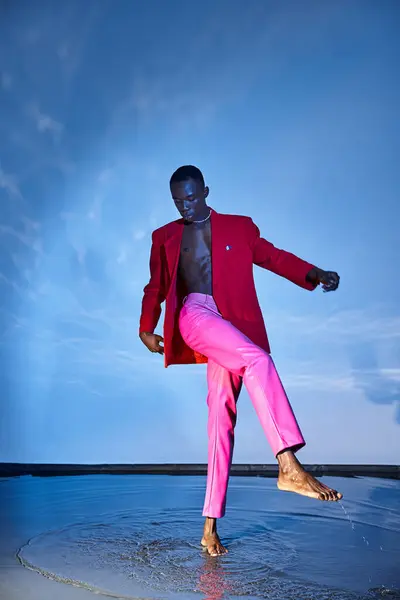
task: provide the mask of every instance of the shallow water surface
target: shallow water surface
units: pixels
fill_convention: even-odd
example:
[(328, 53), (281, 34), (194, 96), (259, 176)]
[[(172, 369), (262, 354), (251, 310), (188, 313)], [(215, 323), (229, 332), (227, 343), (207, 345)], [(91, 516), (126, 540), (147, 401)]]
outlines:
[(25, 477), (0, 481), (2, 535), (16, 541), (14, 551), (20, 562), (38, 573), (65, 583), (79, 585), (110, 597), (187, 599), (266, 598), (273, 600), (349, 600), (385, 598), (400, 598), (400, 482), (387, 480), (323, 478), (324, 482), (345, 493), (340, 503), (325, 503), (278, 491), (273, 479), (231, 477), (229, 489), (227, 515), (219, 521), (220, 536), (230, 552), (226, 556), (211, 558), (200, 547), (203, 520), (201, 513), (205, 487), (205, 477), (134, 475), (94, 475), (74, 477), (42, 478)]

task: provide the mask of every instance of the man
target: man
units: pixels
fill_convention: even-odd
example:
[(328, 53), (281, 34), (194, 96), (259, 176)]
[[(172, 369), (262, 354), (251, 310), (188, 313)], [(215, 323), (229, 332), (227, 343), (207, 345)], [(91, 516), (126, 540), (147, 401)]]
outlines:
[[(193, 166), (182, 166), (169, 179), (172, 198), (182, 218), (153, 231), (150, 261), (150, 280), (144, 289), (139, 336), (150, 352), (164, 354), (165, 367), (174, 364), (207, 363), (208, 395), (208, 470), (206, 495), (203, 514), (206, 518), (201, 543), (213, 557), (227, 552), (218, 537), (216, 520), (225, 514), (226, 496), (233, 451), (236, 419), (236, 405), (243, 381), (279, 465), (278, 488), (323, 500), (337, 501), (341, 494), (326, 486), (306, 472), (294, 455), (305, 443), (271, 357), (268, 340), (253, 281), (253, 264), (269, 270), (310, 291), (321, 283), (324, 291), (334, 291), (339, 285), (339, 274), (320, 269), (287, 252), (278, 249), (261, 237), (258, 228), (249, 217), (217, 213), (205, 203), (209, 193), (200, 170)], [(164, 327), (164, 338), (154, 333), (161, 313), (161, 304), (166, 299)]]

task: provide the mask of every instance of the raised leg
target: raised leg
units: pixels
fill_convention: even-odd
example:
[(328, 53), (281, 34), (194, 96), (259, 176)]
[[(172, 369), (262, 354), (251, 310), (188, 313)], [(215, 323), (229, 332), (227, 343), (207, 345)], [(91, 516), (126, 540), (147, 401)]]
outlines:
[(256, 345), (220, 315), (214, 302), (207, 297), (203, 302), (190, 302), (190, 295), (180, 314), (180, 328), (182, 336), (187, 344), (233, 374), (242, 377), (273, 452), (278, 459), (280, 474), (278, 482), (279, 488), (322, 500), (339, 500), (342, 495), (326, 486), (307, 473), (296, 458), (293, 452), (306, 445), (288, 399), (270, 355)]

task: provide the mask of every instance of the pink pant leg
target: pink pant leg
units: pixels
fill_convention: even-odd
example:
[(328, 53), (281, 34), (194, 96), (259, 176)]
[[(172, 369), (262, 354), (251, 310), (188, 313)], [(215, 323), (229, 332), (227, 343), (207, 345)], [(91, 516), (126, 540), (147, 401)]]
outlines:
[(203, 512), (203, 516), (219, 518), (225, 515), (226, 497), (234, 445), (234, 431), (237, 416), (236, 405), (242, 385), (242, 378), (230, 372), (210, 359), (207, 366), (208, 394), (207, 398), (208, 410), (208, 469), (206, 493)]
[[(277, 372), (271, 356), (252, 342), (230, 323), (221, 317), (212, 297), (202, 294), (190, 294), (181, 310), (179, 321), (180, 331), (185, 342), (191, 347), (236, 376), (242, 377), (258, 416), (275, 456), (282, 450), (290, 448), (295, 451), (306, 445)], [(219, 452), (222, 437), (228, 445), (228, 434), (221, 429), (218, 434), (220, 444), (215, 444), (215, 453), (219, 453), (218, 458), (211, 454), (211, 461), (219, 466), (224, 476), (220, 477), (221, 491), (212, 498), (212, 502), (220, 513), (224, 512), (224, 501), (226, 494), (226, 487), (222, 488), (222, 481), (228, 481), (230, 465), (228, 453)], [(214, 402), (218, 403), (223, 395), (216, 384), (213, 388)], [(215, 476), (209, 454), (209, 478)], [(210, 483), (210, 493), (214, 488)], [(220, 414), (214, 410), (213, 415)], [(209, 424), (209, 431), (213, 427)], [(214, 428), (219, 426), (215, 423)]]

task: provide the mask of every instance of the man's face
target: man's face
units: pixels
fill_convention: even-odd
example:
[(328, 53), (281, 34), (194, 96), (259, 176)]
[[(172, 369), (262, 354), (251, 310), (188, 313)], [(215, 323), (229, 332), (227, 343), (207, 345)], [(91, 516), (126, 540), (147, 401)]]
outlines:
[(205, 200), (208, 195), (208, 188), (203, 186), (201, 182), (195, 180), (190, 178), (190, 179), (177, 183), (172, 183), (171, 188), (171, 193), (176, 207), (183, 218), (187, 221), (193, 221), (198, 220), (204, 215), (206, 204)]

